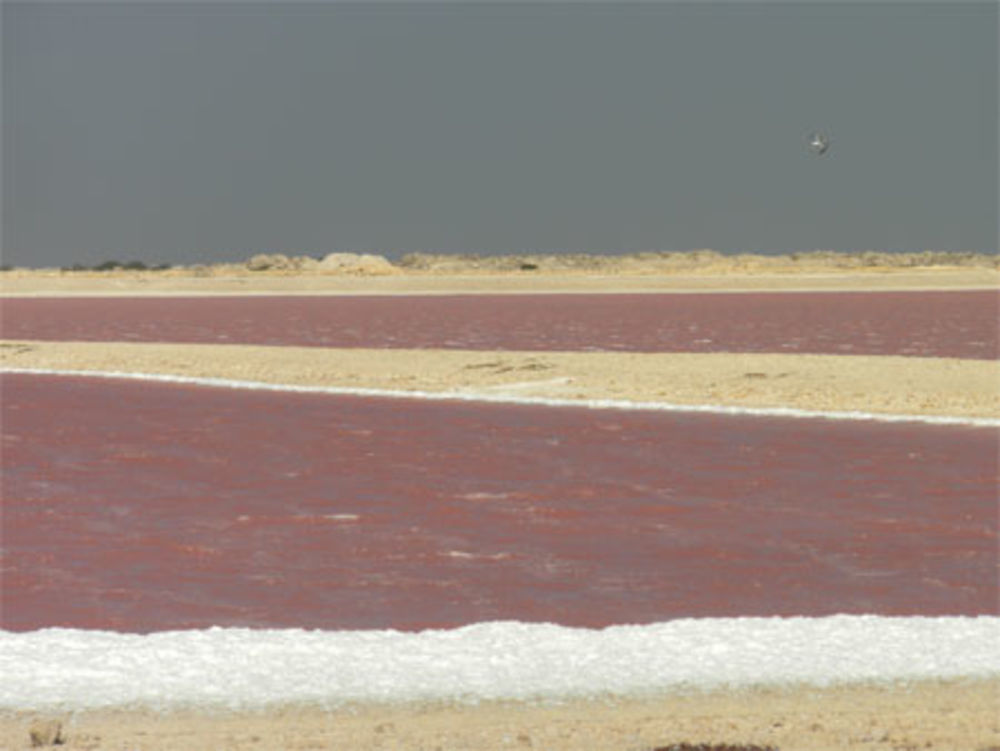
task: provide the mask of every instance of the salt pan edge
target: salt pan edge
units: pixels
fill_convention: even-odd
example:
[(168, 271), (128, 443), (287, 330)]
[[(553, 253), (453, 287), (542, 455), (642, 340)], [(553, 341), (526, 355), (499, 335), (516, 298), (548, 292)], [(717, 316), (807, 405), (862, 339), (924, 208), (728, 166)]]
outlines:
[(979, 427), (1000, 427), (1000, 419), (933, 415), (914, 415), (844, 411), (805, 410), (787, 407), (752, 407), (705, 404), (701, 405), (602, 399), (560, 399), (544, 397), (524, 397), (467, 391), (447, 391), (437, 392), (348, 387), (313, 386), (228, 379), (117, 371), (74, 370), (0, 367), (0, 374), (18, 374), (140, 380), (185, 385), (266, 391), (439, 401), (489, 403), (616, 410), (655, 411), (725, 415), (884, 422), (889, 423), (914, 422), (937, 425), (959, 425)]
[(357, 702), (567, 698), (600, 695), (639, 695), (672, 690), (783, 684), (831, 685), (864, 682), (1000, 677), (1000, 617), (894, 617), (840, 615), (817, 618), (751, 618), (683, 619), (642, 626), (616, 626), (598, 630), (516, 622), (479, 623), (455, 629), (418, 632), (269, 630), (230, 628), (136, 634), (55, 628), (23, 633), (0, 631), (0, 709), (89, 709), (124, 705), (166, 709), (188, 706), (252, 709), (287, 703), (334, 705)]

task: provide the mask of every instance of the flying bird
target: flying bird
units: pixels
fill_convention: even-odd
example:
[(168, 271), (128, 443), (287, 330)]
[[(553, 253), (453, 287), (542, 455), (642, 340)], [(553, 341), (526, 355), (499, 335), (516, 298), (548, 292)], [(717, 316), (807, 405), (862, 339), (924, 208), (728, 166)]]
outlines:
[(820, 156), (826, 154), (830, 147), (830, 138), (821, 132), (814, 132), (809, 135), (807, 139), (809, 149), (815, 154)]

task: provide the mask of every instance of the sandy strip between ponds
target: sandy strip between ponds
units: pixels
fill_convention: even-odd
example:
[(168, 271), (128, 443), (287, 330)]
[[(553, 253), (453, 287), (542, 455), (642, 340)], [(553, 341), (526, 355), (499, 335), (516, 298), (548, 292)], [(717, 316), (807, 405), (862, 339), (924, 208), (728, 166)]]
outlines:
[(353, 295), (601, 293), (687, 293), (714, 292), (942, 290), (996, 289), (1000, 282), (1000, 273), (996, 269), (947, 267), (847, 269), (832, 267), (798, 271), (742, 270), (728, 265), (706, 270), (634, 273), (625, 268), (617, 270), (558, 272), (540, 270), (536, 272), (456, 271), (399, 271), (383, 276), (281, 272), (238, 272), (210, 271), (130, 272), (124, 271), (102, 272), (14, 271), (0, 275), (0, 294), (7, 296), (91, 296), (284, 295)]
[(543, 749), (547, 751), (650, 751), (684, 743), (700, 749), (727, 743), (737, 748), (779, 748), (783, 751), (842, 749), (933, 749), (985, 751), (1000, 746), (1000, 679), (959, 681), (929, 681), (887, 686), (857, 685), (825, 688), (791, 687), (673, 694), (655, 698), (613, 698), (541, 704), (490, 701), (476, 705), (432, 704), (354, 706), (335, 710), (292, 706), (252, 712), (177, 711), (160, 714), (143, 709), (86, 711), (73, 714), (0, 713), (0, 749), (30, 748), (30, 732), (53, 734), (60, 723), (64, 749), (141, 749), (145, 751), (331, 749), (369, 751), (389, 749), (459, 751), (503, 749)]
[(813, 411), (855, 411), (880, 414), (1000, 419), (1000, 362), (936, 358), (818, 355), (589, 353), (387, 349), (337, 349), (235, 345), (0, 341), (0, 368), (129, 372), (203, 378), (219, 378), (277, 384), (513, 397), (538, 397), (565, 400), (612, 400), (690, 405), (713, 405), (758, 408), (789, 408)]

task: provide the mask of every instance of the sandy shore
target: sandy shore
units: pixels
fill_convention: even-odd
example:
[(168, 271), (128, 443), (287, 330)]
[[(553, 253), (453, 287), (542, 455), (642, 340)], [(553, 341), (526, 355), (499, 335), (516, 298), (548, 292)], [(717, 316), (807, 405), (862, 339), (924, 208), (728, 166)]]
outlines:
[(216, 271), (194, 272), (43, 272), (11, 271), (0, 274), (0, 294), (7, 296), (122, 295), (319, 294), (415, 294), (692, 292), (880, 290), (993, 289), (1000, 287), (1000, 270), (979, 267), (879, 268), (856, 270), (820, 267), (806, 271), (792, 269), (751, 271), (721, 266), (704, 270), (662, 273), (621, 270), (540, 272), (451, 271), (402, 271), (381, 275)]
[(450, 350), (360, 349), (124, 343), (19, 342), (0, 342), (0, 365), (14, 368), (119, 371), (316, 386), (584, 400), (602, 399), (679, 404), (706, 404), (746, 407), (789, 407), (806, 410), (1000, 418), (1000, 362), (935, 358), (818, 355), (493, 352)]
[(841, 749), (935, 749), (985, 751), (1000, 746), (1000, 679), (996, 680), (942, 681), (882, 686), (860, 685), (827, 688), (793, 687), (674, 694), (653, 698), (612, 698), (544, 704), (488, 701), (475, 705), (424, 705), (354, 706), (333, 710), (293, 706), (250, 712), (173, 711), (161, 714), (142, 709), (89, 711), (74, 713), (0, 713), (0, 749), (31, 748), (31, 733), (52, 735), (60, 724), (63, 749), (141, 749), (145, 751), (190, 751), (194, 749), (350, 749), (356, 751), (391, 749), (458, 751), (504, 749), (544, 749), (548, 751), (650, 751), (676, 744), (746, 744), (752, 748), (779, 748), (783, 751)]

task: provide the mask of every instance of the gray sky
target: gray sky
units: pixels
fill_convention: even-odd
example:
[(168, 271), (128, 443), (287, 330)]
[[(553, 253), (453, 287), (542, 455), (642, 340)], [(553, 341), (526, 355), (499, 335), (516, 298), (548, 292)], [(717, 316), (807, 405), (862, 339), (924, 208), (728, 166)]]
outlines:
[[(333, 251), (600, 252), (710, 248), (726, 252), (786, 252), (794, 250), (998, 250), (998, 3), (568, 3), (425, 3), (149, 2), (4, 2), (2, 9), (2, 261), (37, 266), (116, 259), (179, 263), (238, 260), (260, 251), (318, 255)], [(830, 132), (834, 145), (823, 158), (809, 153), (804, 136), (815, 127)]]

